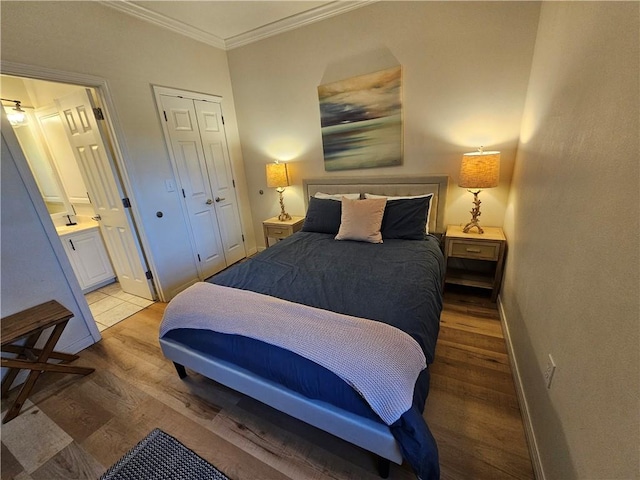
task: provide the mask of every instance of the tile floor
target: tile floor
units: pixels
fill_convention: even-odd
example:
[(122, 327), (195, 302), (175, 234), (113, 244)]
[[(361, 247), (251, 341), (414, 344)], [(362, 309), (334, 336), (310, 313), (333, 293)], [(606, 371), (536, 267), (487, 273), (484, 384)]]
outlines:
[(85, 295), (91, 311), (97, 324), (99, 331), (102, 331), (114, 325), (122, 320), (154, 303), (153, 301), (139, 297), (123, 292), (118, 282), (115, 282)]

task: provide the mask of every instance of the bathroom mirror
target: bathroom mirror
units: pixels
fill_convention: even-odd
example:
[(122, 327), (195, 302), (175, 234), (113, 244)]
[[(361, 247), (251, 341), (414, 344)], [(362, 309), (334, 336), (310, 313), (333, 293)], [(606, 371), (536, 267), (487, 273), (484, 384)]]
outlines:
[[(35, 126), (36, 119), (32, 112), (26, 109), (27, 123), (12, 126), (18, 140), (29, 165), (46, 206), (52, 218), (56, 218), (76, 214), (65, 192), (59, 175), (45, 145), (40, 137), (40, 132)], [(8, 107), (3, 105), (6, 113)]]

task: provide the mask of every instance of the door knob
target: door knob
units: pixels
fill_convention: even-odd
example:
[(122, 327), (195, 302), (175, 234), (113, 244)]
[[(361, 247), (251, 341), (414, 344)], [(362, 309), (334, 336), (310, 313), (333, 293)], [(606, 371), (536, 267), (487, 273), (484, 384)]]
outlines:
[(217, 202), (224, 201), (225, 199), (226, 198), (216, 197), (215, 200)]
[[(211, 205), (213, 203), (212, 199), (208, 199), (206, 202), (207, 205)], [(217, 199), (216, 200), (217, 202)]]
[(94, 219), (93, 220), (97, 221), (101, 220), (101, 215), (99, 214), (90, 218)]

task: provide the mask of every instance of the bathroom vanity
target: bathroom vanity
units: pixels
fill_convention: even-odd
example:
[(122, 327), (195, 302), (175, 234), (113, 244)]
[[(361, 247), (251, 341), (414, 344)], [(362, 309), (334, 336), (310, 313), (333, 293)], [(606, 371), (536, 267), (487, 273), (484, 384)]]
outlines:
[(98, 226), (87, 222), (75, 225), (55, 227), (58, 233), (76, 276), (84, 294), (114, 281), (115, 275)]

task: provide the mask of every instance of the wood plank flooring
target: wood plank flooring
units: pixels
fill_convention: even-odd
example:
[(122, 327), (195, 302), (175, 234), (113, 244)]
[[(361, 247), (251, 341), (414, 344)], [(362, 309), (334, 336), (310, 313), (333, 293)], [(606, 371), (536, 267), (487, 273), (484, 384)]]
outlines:
[[(2, 427), (1, 478), (18, 480), (95, 479), (154, 428), (161, 428), (236, 480), (250, 479), (378, 479), (374, 456), (362, 450), (191, 372), (186, 380), (180, 380), (171, 363), (162, 358), (157, 339), (158, 326), (166, 304), (156, 303), (103, 332), (103, 340), (82, 352), (77, 364), (96, 368), (96, 372), (85, 377), (71, 375), (45, 374), (39, 381), (20, 415)], [(424, 415), (439, 445), (442, 479), (534, 479), (496, 306), (483, 297), (447, 291), (436, 358), (432, 368), (432, 384)], [(409, 467), (392, 464), (389, 479), (416, 479)], [(2, 402), (2, 410), (6, 409), (17, 392), (13, 391)]]

